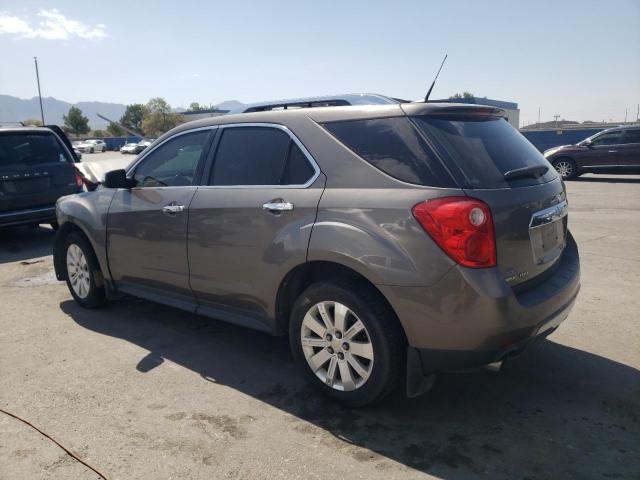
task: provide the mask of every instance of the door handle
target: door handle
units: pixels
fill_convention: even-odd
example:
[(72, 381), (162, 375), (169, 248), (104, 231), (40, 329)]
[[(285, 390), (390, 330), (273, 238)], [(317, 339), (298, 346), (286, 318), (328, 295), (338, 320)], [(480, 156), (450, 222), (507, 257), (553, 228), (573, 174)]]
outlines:
[(293, 203), (281, 201), (275, 201), (264, 203), (262, 207), (264, 211), (265, 210), (273, 212), (284, 211), (293, 211), (294, 207)]
[(167, 205), (162, 208), (162, 212), (169, 215), (173, 215), (180, 212), (184, 211), (185, 207), (182, 205), (178, 205), (172, 202), (171, 204)]
[(616, 153), (619, 151), (615, 150), (609, 150), (608, 153)]

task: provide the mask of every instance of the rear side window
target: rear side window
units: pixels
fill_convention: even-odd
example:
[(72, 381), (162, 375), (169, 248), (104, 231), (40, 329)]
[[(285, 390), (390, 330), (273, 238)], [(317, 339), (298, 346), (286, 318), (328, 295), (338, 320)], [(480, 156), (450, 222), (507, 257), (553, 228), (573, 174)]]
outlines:
[(624, 141), (623, 139), (624, 144), (640, 144), (640, 129), (627, 129), (629, 130), (625, 130), (624, 135)]
[[(505, 188), (534, 185), (548, 182), (557, 178), (557, 174), (538, 150), (523, 136), (504, 119), (492, 117), (471, 118), (467, 117), (419, 116), (412, 119), (428, 140), (429, 140), (454, 176), (459, 185), (464, 188)], [(532, 176), (505, 181), (504, 174), (509, 171), (532, 166), (547, 166), (548, 170), (544, 175), (537, 177)]]
[(11, 132), (9, 133), (0, 133), (0, 168), (4, 169), (17, 168), (29, 168), (47, 164), (65, 162), (72, 163), (72, 160), (57, 137), (51, 133), (45, 132)]
[(326, 123), (322, 125), (334, 136), (362, 158), (383, 172), (399, 180), (414, 184), (438, 187), (455, 187), (454, 181), (407, 117), (384, 118)]
[(311, 179), (315, 171), (305, 156), (288, 134), (278, 128), (260, 127), (230, 127), (224, 129), (216, 153), (210, 185), (220, 186), (293, 185), (302, 185)]

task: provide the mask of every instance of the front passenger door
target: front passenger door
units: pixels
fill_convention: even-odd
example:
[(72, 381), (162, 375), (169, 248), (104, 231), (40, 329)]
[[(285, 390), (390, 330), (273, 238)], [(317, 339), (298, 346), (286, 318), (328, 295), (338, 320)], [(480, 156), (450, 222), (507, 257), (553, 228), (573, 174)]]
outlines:
[(621, 130), (614, 130), (603, 133), (592, 140), (589, 152), (587, 152), (586, 157), (583, 161), (584, 167), (593, 167), (594, 172), (600, 171), (604, 172), (611, 171), (615, 171), (620, 165), (619, 149), (621, 141)]
[(187, 226), (189, 206), (197, 188), (208, 146), (215, 128), (182, 132), (160, 144), (143, 157), (128, 173), (136, 181), (136, 186), (130, 189), (119, 189), (114, 196), (108, 213), (107, 232), (107, 244), (109, 265), (112, 277), (119, 289), (135, 295), (194, 311), (194, 298), (189, 287), (189, 273), (187, 257)]

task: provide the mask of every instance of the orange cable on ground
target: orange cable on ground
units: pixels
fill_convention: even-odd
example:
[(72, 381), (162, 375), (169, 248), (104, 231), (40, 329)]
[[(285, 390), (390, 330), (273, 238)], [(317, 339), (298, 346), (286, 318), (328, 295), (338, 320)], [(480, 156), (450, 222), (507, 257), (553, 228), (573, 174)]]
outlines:
[(81, 459), (72, 452), (57, 441), (49, 435), (38, 428), (26, 420), (14, 414), (4, 410), (0, 408), (0, 412), (20, 421), (29, 426), (54, 443), (64, 451), (70, 456), (83, 465), (94, 472), (104, 480), (108, 480), (106, 476), (98, 470)]

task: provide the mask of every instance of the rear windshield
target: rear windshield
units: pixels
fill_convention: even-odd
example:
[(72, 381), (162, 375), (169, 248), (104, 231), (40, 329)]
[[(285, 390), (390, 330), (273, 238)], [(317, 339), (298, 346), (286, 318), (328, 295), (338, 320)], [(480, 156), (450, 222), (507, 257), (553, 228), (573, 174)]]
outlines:
[(437, 187), (456, 187), (455, 182), (408, 118), (404, 117), (398, 117), (345, 121), (324, 123), (323, 126), (333, 135), (350, 149), (378, 169), (395, 178), (409, 183)]
[(12, 132), (0, 133), (0, 168), (4, 170), (16, 168), (21, 169), (34, 167), (46, 164), (65, 162), (72, 163), (72, 160), (58, 139), (54, 134), (47, 132)]
[[(525, 186), (545, 183), (558, 177), (556, 172), (533, 145), (504, 119), (483, 117), (476, 119), (453, 117), (420, 116), (411, 118), (433, 146), (461, 187), (468, 188), (499, 188)], [(542, 165), (549, 167), (547, 173), (536, 178), (532, 176), (505, 181), (503, 173), (525, 167)]]

